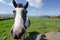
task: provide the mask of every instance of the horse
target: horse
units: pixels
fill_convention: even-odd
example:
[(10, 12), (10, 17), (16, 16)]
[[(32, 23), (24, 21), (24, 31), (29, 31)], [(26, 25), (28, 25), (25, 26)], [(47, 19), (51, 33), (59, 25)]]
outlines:
[(21, 39), (22, 35), (23, 37), (23, 33), (24, 35), (26, 31), (26, 27), (27, 29), (30, 25), (30, 21), (27, 15), (28, 2), (28, 0), (24, 6), (22, 3), (18, 3), (18, 4), (14, 1), (16, 0), (13, 0), (13, 6), (16, 8), (13, 10), (14, 16), (14, 23), (11, 29), (11, 33), (13, 37), (14, 40), (18, 40)]

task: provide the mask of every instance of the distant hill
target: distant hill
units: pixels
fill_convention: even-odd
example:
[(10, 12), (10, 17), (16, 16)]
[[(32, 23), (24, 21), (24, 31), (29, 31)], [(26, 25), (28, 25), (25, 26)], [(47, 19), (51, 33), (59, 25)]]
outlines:
[(13, 17), (13, 14), (0, 14), (0, 16), (1, 16), (4, 17), (2, 16), (9, 17)]
[(0, 14), (0, 19), (2, 19), (13, 18), (15, 16), (12, 14)]
[(43, 16), (39, 16), (39, 17), (44, 18), (48, 18), (50, 16), (44, 15)]
[[(0, 19), (3, 18), (13, 18), (14, 16), (14, 14), (0, 14)], [(44, 18), (48, 18), (50, 16), (44, 15), (40, 16), (30, 16), (28, 17), (33, 17)]]

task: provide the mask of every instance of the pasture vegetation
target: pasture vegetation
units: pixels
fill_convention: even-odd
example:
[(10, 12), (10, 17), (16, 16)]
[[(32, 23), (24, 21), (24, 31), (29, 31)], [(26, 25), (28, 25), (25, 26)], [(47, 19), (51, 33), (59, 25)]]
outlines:
[[(29, 28), (27, 29), (27, 33), (31, 32), (38, 32), (42, 34), (46, 32), (55, 31), (55, 32), (58, 31), (59, 27), (60, 29), (60, 19), (56, 19), (48, 18), (30, 18), (31, 22), (31, 24)], [(12, 40), (13, 39), (10, 32), (10, 28), (12, 27), (14, 20), (12, 19), (8, 20), (4, 20), (2, 21), (1, 19), (0, 24), (0, 40), (1, 40), (5, 37), (3, 36), (7, 36), (7, 39), (5, 40)], [(34, 33), (30, 34), (32, 35)], [(27, 36), (27, 35), (26, 34), (26, 36)]]

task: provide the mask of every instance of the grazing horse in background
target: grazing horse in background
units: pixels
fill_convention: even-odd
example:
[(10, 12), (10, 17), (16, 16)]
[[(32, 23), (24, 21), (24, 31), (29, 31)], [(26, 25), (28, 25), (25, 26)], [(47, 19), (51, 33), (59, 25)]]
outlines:
[(14, 1), (16, 0), (13, 0), (13, 4), (15, 8), (16, 9), (12, 12), (16, 15), (14, 15), (15, 17), (14, 23), (11, 29), (12, 37), (13, 35), (14, 40), (18, 40), (21, 39), (22, 35), (26, 32), (26, 28), (30, 26), (30, 21), (28, 17), (27, 16), (27, 10), (26, 10), (28, 6), (28, 1), (24, 6), (22, 3), (18, 3), (18, 4)]

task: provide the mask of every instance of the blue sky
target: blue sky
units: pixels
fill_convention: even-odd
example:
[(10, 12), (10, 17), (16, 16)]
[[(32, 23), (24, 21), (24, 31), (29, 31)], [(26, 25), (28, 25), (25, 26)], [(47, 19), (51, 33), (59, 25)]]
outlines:
[[(60, 0), (15, 0), (18, 4), (20, 2), (24, 4), (27, 2), (25, 1), (29, 1), (29, 6), (27, 10), (28, 10), (28, 15), (32, 16), (36, 16), (47, 15), (51, 15), (49, 16), (56, 15), (60, 15)], [(12, 2), (12, 0), (0, 0), (0, 14), (10, 14), (8, 13), (12, 14), (12, 12), (14, 9)]]

